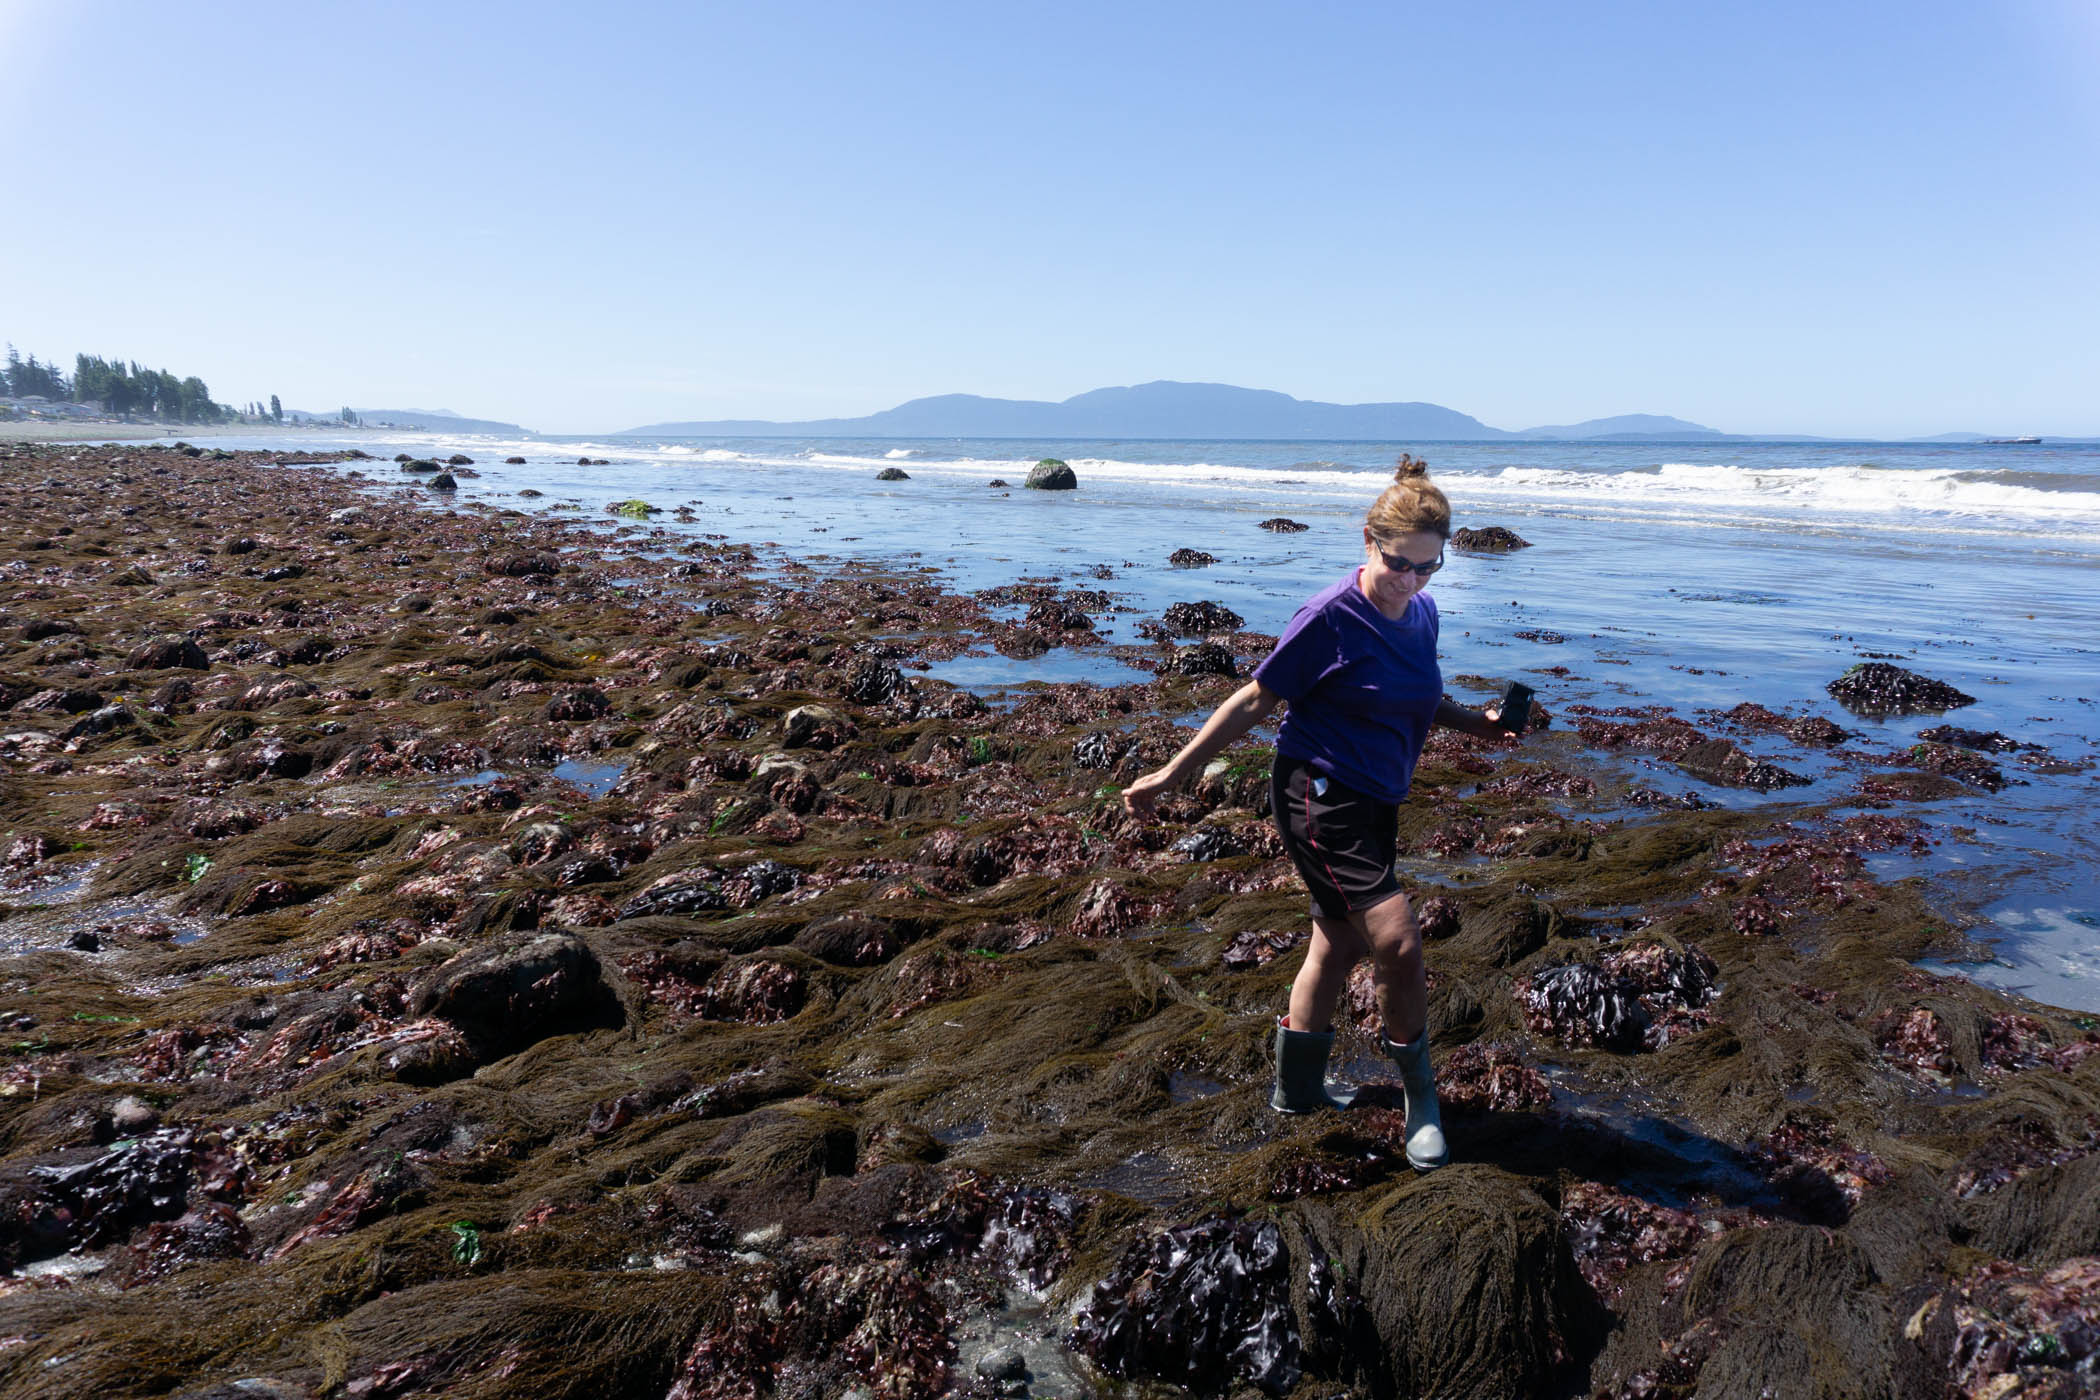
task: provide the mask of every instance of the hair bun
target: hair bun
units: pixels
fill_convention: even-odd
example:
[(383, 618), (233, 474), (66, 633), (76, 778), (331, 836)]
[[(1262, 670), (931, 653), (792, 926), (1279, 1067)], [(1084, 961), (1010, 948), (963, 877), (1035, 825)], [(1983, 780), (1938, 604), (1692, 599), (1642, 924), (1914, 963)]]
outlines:
[(1408, 454), (1402, 454), (1398, 460), (1394, 474), (1394, 480), (1399, 483), (1428, 479), (1429, 471), (1427, 463)]

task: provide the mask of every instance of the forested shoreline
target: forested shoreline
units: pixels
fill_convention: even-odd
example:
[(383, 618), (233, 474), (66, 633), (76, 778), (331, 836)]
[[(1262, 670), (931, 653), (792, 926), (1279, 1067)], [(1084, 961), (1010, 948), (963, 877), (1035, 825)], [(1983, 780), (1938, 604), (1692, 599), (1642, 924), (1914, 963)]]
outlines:
[(283, 419), (283, 410), (274, 395), (267, 406), (257, 402), (240, 408), (214, 401), (205, 382), (197, 376), (178, 376), (165, 369), (148, 369), (137, 362), (76, 354), (74, 372), (68, 376), (55, 362), (41, 361), (32, 353), (25, 359), (11, 343), (6, 346), (5, 368), (0, 371), (0, 386), (10, 398), (46, 400), (84, 405), (118, 417), (143, 417), (188, 424), (208, 424), (240, 419)]

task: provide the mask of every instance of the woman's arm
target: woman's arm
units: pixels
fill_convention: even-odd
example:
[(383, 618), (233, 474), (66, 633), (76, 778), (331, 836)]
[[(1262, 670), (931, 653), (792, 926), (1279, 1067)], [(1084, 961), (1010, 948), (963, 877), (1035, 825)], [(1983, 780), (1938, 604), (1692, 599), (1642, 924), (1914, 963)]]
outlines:
[(1158, 796), (1184, 783), (1220, 751), (1252, 729), (1282, 701), (1280, 696), (1263, 688), (1257, 681), (1250, 681), (1220, 705), (1197, 733), (1172, 760), (1157, 770), (1137, 778), (1122, 793), (1125, 809), (1141, 817), (1151, 817)]
[(1441, 699), (1438, 704), (1432, 724), (1452, 728), (1479, 738), (1509, 738), (1511, 733), (1500, 726), (1499, 703), (1492, 703), (1483, 710), (1478, 711), (1458, 705), (1448, 699)]

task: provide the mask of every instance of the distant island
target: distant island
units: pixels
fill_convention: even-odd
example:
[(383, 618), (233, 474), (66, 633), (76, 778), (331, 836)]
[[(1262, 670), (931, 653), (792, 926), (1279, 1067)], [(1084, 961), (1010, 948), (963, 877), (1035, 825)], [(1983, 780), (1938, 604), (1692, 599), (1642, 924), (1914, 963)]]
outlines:
[(1366, 441), (1449, 440), (1723, 439), (1735, 436), (1668, 415), (1632, 414), (1515, 431), (1494, 428), (1463, 412), (1425, 402), (1338, 404), (1303, 400), (1278, 392), (1220, 384), (1156, 381), (1148, 384), (1092, 390), (1058, 402), (1002, 399), (963, 394), (924, 397), (865, 417), (802, 421), (726, 420), (658, 423), (626, 430), (616, 436), (674, 437), (681, 436), (893, 437), (1222, 439)]

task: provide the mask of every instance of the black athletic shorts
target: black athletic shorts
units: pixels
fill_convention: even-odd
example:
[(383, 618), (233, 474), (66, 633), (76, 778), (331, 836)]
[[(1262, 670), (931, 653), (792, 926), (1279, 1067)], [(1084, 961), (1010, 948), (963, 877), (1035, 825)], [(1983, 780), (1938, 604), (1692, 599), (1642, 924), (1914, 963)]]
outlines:
[(1272, 773), (1272, 807), (1282, 842), (1311, 892), (1313, 916), (1343, 919), (1402, 892), (1394, 868), (1398, 806), (1360, 792), (1322, 774), (1305, 761), (1278, 754)]

